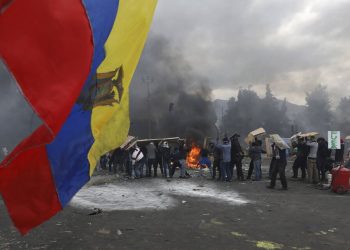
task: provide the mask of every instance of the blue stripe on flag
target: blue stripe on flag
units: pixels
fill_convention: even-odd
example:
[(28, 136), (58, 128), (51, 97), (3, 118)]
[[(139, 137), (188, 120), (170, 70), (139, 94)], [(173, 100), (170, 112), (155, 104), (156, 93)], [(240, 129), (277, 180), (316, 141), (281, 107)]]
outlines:
[[(47, 148), (48, 155), (59, 198), (63, 208), (76, 193), (89, 179), (89, 163), (87, 157), (89, 151), (94, 141), (91, 129), (91, 110), (83, 110), (82, 105), (76, 104), (73, 108), (70, 115), (55, 139)], [(119, 4), (119, 0), (106, 0), (102, 1), (88, 0), (83, 0), (92, 29), (93, 33), (94, 49), (94, 55), (91, 70), (87, 81), (84, 86), (85, 91), (93, 84), (93, 78), (96, 73), (97, 68), (105, 58), (104, 45), (109, 35), (115, 20)]]

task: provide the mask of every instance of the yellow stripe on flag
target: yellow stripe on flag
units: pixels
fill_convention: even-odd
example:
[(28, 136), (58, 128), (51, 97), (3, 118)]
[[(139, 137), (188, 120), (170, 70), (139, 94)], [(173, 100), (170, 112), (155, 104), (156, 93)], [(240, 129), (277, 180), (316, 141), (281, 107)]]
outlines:
[[(152, 20), (153, 14), (158, 0), (119, 0), (118, 13), (110, 35), (105, 45), (106, 57), (97, 70), (98, 77), (110, 76), (114, 74), (122, 74), (122, 84), (123, 92), (119, 101), (118, 88), (114, 86), (114, 97), (118, 102), (109, 103), (107, 99), (108, 105), (102, 105), (93, 107), (91, 122), (92, 133), (95, 141), (88, 155), (90, 166), (90, 175), (92, 175), (97, 162), (101, 156), (123, 144), (128, 134), (130, 125), (129, 110), (129, 86), (143, 49)], [(118, 82), (118, 76), (116, 75), (111, 81)], [(121, 68), (123, 70), (116, 70)]]

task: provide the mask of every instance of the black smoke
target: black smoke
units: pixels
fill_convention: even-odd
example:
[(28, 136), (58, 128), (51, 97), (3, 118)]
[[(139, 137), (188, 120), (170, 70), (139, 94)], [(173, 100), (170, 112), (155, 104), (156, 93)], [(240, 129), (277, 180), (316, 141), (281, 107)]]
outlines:
[(137, 70), (130, 90), (131, 114), (131, 129), (130, 133), (140, 138), (159, 137), (171, 137), (176, 136), (200, 140), (207, 136), (215, 136), (215, 123), (217, 119), (211, 99), (211, 91), (208, 81), (204, 78), (193, 73), (189, 64), (184, 58), (181, 53), (172, 47), (169, 41), (162, 37), (154, 35), (149, 39)]

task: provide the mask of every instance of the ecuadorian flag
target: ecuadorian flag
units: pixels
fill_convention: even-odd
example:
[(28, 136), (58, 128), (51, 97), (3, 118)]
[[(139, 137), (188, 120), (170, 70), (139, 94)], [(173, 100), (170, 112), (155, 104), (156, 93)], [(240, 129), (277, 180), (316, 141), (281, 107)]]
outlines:
[(36, 129), (16, 143), (0, 164), (0, 192), (16, 227), (24, 234), (51, 217), (61, 210), (90, 178), (100, 157), (107, 152), (120, 146), (127, 136), (130, 124), (129, 115), (129, 86), (143, 49), (156, 5), (156, 0), (0, 0), (0, 59), (28, 105), (38, 119), (39, 123)]

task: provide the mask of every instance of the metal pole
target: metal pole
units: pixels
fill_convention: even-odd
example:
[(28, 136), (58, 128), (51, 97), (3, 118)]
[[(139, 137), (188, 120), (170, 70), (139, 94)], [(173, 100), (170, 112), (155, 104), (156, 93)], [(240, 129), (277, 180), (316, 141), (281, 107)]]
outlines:
[(150, 101), (151, 96), (150, 91), (150, 83), (153, 82), (152, 78), (151, 78), (147, 76), (143, 78), (143, 82), (147, 84), (147, 112), (148, 132), (148, 138), (152, 138), (151, 127), (151, 105)]

